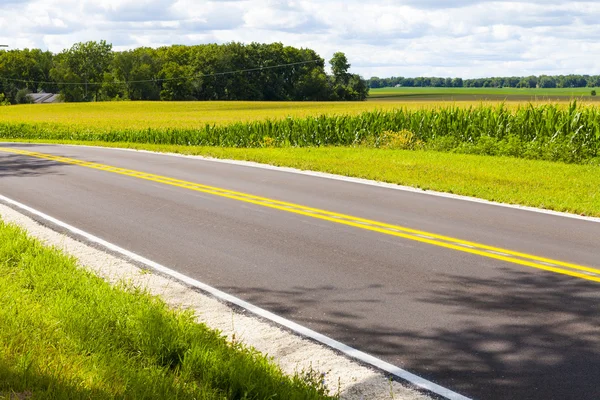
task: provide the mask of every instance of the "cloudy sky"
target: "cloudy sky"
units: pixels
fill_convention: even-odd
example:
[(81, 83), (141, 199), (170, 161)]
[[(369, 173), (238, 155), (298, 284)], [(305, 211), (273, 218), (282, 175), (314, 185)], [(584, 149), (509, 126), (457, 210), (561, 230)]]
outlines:
[(412, 76), (476, 77), (541, 74), (600, 74), (600, 1), (525, 0), (520, 1), (452, 0), (400, 0), (396, 1), (332, 0), (310, 1), (238, 0), (216, 1), (186, 0), (0, 0), (0, 44), (7, 44), (13, 48), (36, 47), (58, 52), (76, 42), (106, 39), (118, 50), (136, 47), (235, 41), (248, 42), (281, 42), (287, 45), (312, 48), (328, 60), (335, 51), (345, 51), (352, 65), (352, 71), (367, 77)]

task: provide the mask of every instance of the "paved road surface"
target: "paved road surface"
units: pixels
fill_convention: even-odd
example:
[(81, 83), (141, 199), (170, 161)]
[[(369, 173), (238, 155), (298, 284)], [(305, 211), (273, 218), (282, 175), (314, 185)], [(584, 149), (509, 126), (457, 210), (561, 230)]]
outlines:
[[(0, 193), (104, 239), (378, 357), (467, 396), (482, 399), (591, 399), (600, 397), (600, 285), (598, 271), (577, 269), (579, 265), (600, 269), (600, 223), (285, 172), (194, 159), (95, 148), (0, 144), (0, 147), (50, 154), (129, 169), (264, 197), (268, 200), (237, 199), (225, 192), (210, 193), (176, 185), (48, 159), (0, 152)], [(472, 251), (471, 245), (446, 245), (448, 240), (426, 235), (398, 237), (412, 229), (494, 247)], [(502, 249), (544, 257), (547, 261), (511, 261), (525, 258), (503, 253)], [(306, 213), (279, 205), (278, 200), (318, 209)], [(383, 232), (376, 221), (402, 228), (393, 232)], [(571, 263), (555, 272), (539, 269), (556, 267), (554, 260)], [(321, 216), (320, 209), (339, 213), (342, 217)], [(367, 222), (347, 222), (346, 216), (363, 217)], [(579, 277), (566, 275), (560, 271), (575, 272)]]

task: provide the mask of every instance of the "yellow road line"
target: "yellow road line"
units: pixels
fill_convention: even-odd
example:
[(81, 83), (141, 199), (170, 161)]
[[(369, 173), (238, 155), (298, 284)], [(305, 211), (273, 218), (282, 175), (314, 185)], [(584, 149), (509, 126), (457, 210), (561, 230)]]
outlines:
[(305, 206), (230, 190), (148, 173), (91, 162), (47, 154), (17, 149), (0, 147), (0, 152), (17, 154), (109, 172), (178, 187), (275, 209), (385, 234), (463, 252), (561, 274), (593, 281), (600, 282), (600, 269), (574, 264), (482, 244), (404, 227)]

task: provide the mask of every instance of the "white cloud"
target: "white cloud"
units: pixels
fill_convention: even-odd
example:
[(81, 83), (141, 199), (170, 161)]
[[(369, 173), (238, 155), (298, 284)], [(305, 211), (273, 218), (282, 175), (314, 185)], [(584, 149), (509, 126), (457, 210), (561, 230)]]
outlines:
[(250, 0), (228, 1), (166, 0), (0, 0), (0, 41), (14, 48), (39, 47), (58, 52), (76, 42), (106, 39), (119, 50), (140, 46), (238, 41), (243, 42), (282, 42), (287, 45), (312, 48), (327, 59), (336, 51), (345, 51), (355, 71), (365, 76), (451, 76), (472, 77), (510, 75), (583, 73), (600, 74), (596, 55), (600, 53), (600, 3), (595, 1), (530, 0), (517, 1), (449, 0), (381, 0), (368, 2), (356, 0)]

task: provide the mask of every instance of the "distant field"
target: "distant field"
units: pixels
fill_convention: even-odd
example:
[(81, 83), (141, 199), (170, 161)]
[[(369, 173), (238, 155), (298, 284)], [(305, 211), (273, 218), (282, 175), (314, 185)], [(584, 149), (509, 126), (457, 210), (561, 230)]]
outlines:
[(587, 101), (600, 101), (600, 98), (591, 96), (591, 91), (595, 90), (600, 94), (600, 89), (596, 88), (567, 88), (545, 89), (495, 88), (444, 88), (426, 87), (422, 88), (408, 87), (400, 87), (398, 88), (389, 88), (371, 89), (369, 99), (371, 101), (414, 101), (419, 102), (428, 101), (432, 102), (441, 101), (515, 101), (519, 102), (538, 101), (568, 101), (572, 99), (576, 99), (583, 98)]
[[(82, 127), (125, 129), (164, 128), (191, 128), (202, 127), (207, 124), (224, 125), (239, 122), (246, 122), (270, 119), (282, 119), (288, 117), (303, 117), (327, 114), (358, 114), (365, 111), (379, 109), (394, 109), (401, 105), (393, 102), (374, 103), (370, 102), (237, 102), (216, 101), (214, 102), (112, 102), (90, 103), (72, 103), (0, 107), (0, 122), (36, 124), (40, 123), (52, 125), (75, 125)], [(426, 107), (427, 103), (420, 104), (414, 103), (411, 107)]]
[[(418, 99), (409, 94), (395, 97), (386, 89), (390, 96), (365, 102), (243, 102), (239, 101), (191, 102), (120, 102), (72, 103), (33, 105), (24, 105), (0, 107), (0, 123), (10, 123), (43, 124), (50, 127), (54, 126), (101, 129), (108, 130), (112, 129), (179, 128), (199, 128), (208, 124), (221, 126), (239, 122), (261, 121), (267, 119), (275, 120), (290, 117), (304, 117), (321, 115), (344, 114), (356, 115), (366, 111), (387, 110), (402, 108), (411, 110), (426, 109), (451, 105), (462, 107), (478, 106), (482, 104), (496, 103), (479, 100), (455, 101), (438, 101), (434, 97)], [(507, 105), (514, 108), (520, 103), (516, 102)], [(373, 91), (375, 96), (379, 96), (378, 92)]]

